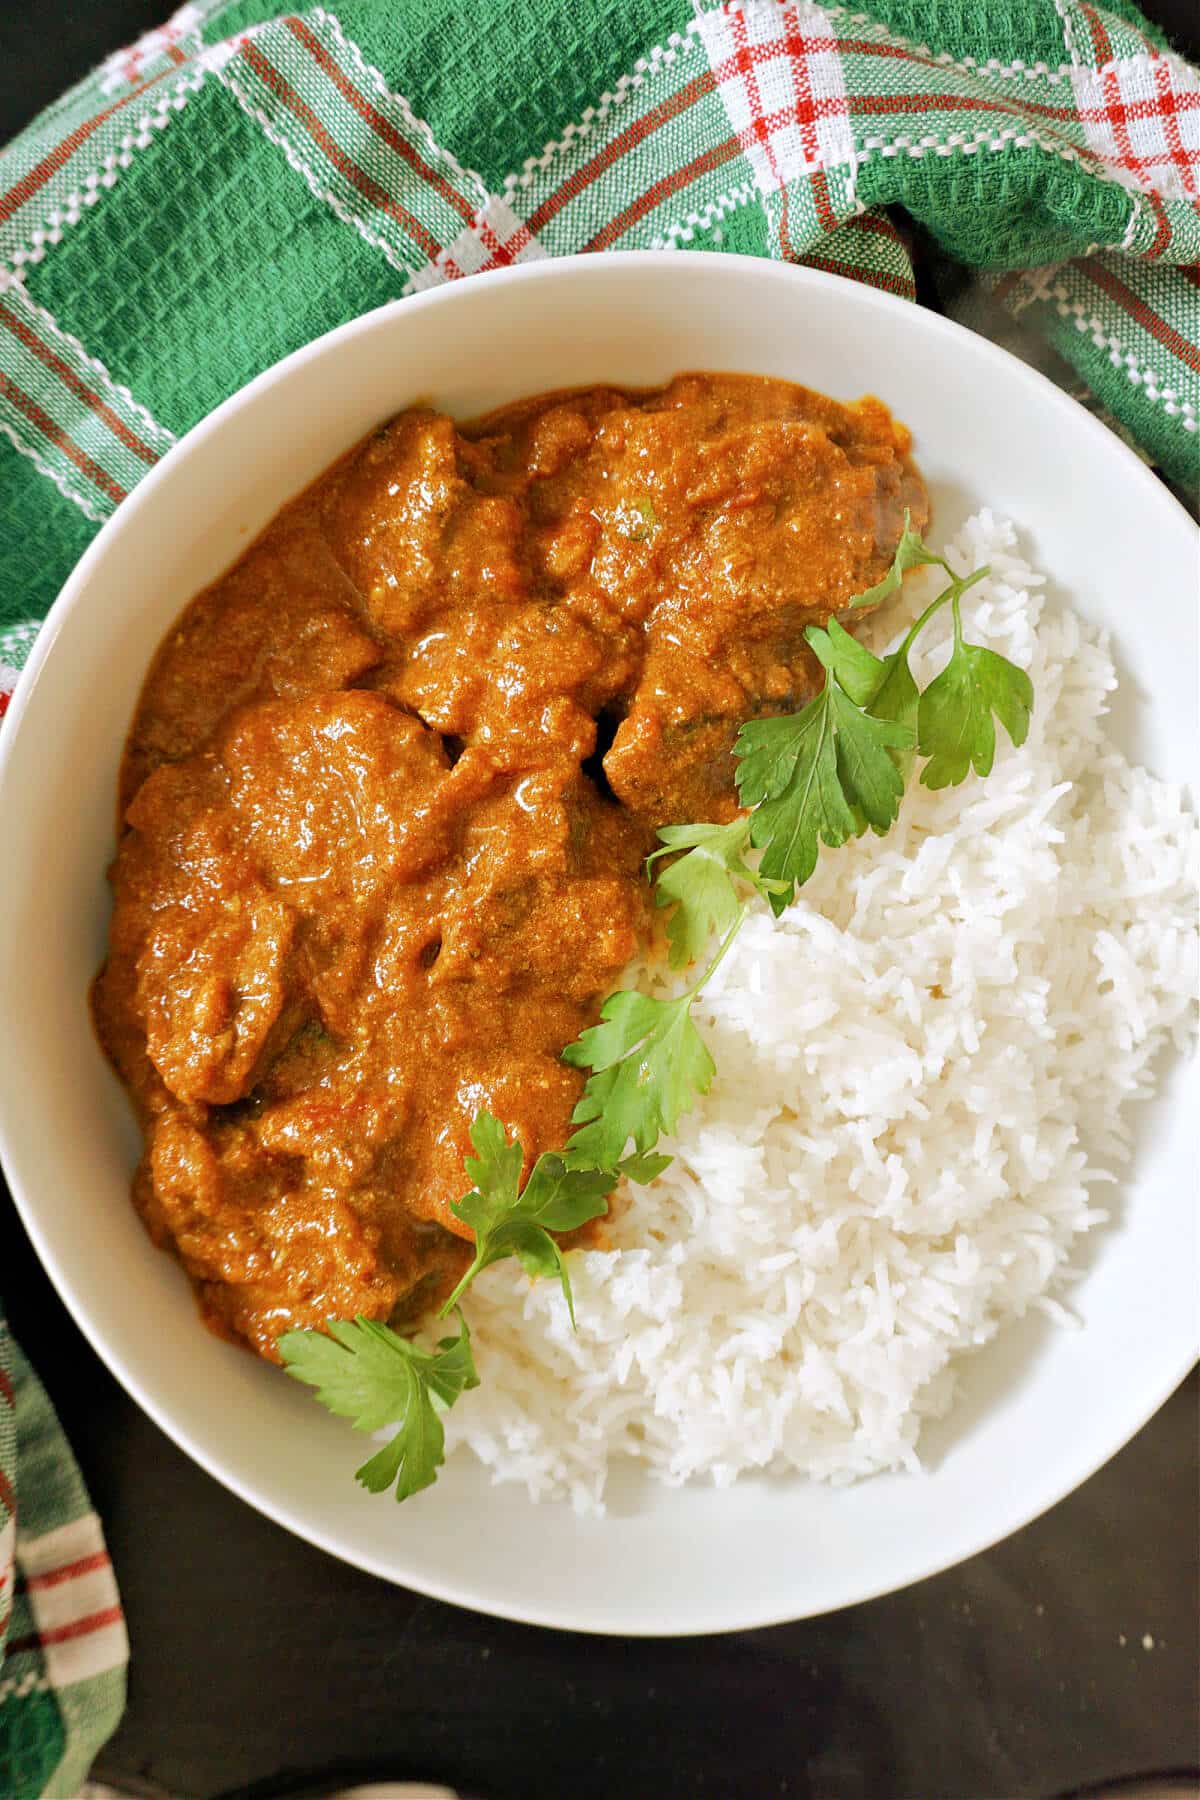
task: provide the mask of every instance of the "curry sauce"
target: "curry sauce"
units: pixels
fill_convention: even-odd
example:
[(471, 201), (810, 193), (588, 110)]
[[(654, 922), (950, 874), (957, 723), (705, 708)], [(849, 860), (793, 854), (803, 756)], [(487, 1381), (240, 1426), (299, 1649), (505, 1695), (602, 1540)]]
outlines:
[(99, 1038), (135, 1102), (146, 1142), (133, 1197), (155, 1241), (175, 1251), (195, 1284), (207, 1323), (269, 1356), (281, 1331), (354, 1315), (410, 1321), (445, 1294), (470, 1257), (469, 1229), (454, 1217), (473, 1117), (487, 1107), (533, 1158), (564, 1143), (583, 1078), (559, 1059), (648, 936), (649, 908), (642, 864), (659, 825), (734, 816), (733, 739), (746, 718), (801, 706), (821, 680), (803, 636), (886, 571), (908, 507), (919, 527), (929, 511), (906, 432), (874, 398), (846, 406), (790, 384), (756, 377), (687, 375), (650, 394), (603, 387), (530, 399), (465, 428), (429, 409), (410, 409), (357, 447), (279, 515), (229, 572), (192, 602), (162, 645), (145, 684), (124, 758), (109, 956), (92, 989)]

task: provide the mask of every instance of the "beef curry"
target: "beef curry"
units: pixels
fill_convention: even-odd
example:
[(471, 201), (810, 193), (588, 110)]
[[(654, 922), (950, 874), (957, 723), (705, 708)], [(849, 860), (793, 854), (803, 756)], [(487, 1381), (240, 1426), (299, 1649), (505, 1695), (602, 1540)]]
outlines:
[(194, 1282), (207, 1323), (269, 1356), (280, 1332), (354, 1314), (411, 1323), (447, 1292), (470, 1257), (469, 1231), (449, 1210), (464, 1191), (470, 1121), (486, 1106), (533, 1158), (564, 1143), (583, 1078), (559, 1059), (649, 934), (644, 859), (661, 824), (734, 816), (733, 739), (747, 717), (799, 707), (821, 680), (803, 636), (885, 572), (909, 508), (920, 526), (929, 510), (904, 429), (872, 398), (847, 406), (778, 380), (689, 374), (650, 394), (606, 388), (538, 396), (467, 427), (415, 407), (360, 444), (282, 513), (223, 578), (193, 601), (159, 650), (142, 694), (124, 759), (110, 952), (92, 992), (99, 1037), (135, 1102), (146, 1142), (133, 1197), (155, 1241), (174, 1250)]

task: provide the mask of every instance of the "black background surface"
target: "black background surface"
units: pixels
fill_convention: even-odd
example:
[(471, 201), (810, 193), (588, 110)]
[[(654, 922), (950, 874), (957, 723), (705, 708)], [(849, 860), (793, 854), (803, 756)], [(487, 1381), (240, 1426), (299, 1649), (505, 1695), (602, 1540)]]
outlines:
[[(487, 1619), (416, 1596), (344, 1567), (258, 1516), (195, 1466), (152, 1425), (108, 1374), (60, 1305), (0, 1189), (0, 1284), (12, 1325), (54, 1398), (109, 1536), (134, 1651), (127, 1714), (94, 1772), (137, 1793), (279, 1795), (318, 1771), (442, 1780), (493, 1800), (640, 1800), (643, 1795), (788, 1796), (798, 1800), (1004, 1800), (1074, 1793), (1105, 1780), (1191, 1771), (1200, 1759), (1197, 1387), (1193, 1376), (1127, 1449), (1065, 1503), (997, 1548), (906, 1592), (814, 1621), (715, 1639), (634, 1641), (567, 1635)], [(46, 0), (36, 6), (0, 0), (0, 142), (106, 53), (164, 17), (166, 0)], [(1192, 0), (1161, 0), (1148, 8), (1186, 49), (1199, 28)]]

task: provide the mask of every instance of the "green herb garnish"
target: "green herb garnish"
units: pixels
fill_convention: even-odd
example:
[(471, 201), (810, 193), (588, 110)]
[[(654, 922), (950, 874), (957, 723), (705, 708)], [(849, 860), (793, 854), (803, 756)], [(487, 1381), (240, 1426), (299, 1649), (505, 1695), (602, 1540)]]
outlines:
[(525, 1154), (520, 1142), (508, 1142), (502, 1123), (486, 1110), (477, 1114), (469, 1133), (477, 1155), (465, 1161), (466, 1173), (475, 1185), (450, 1209), (475, 1232), (476, 1256), (442, 1310), (443, 1317), (483, 1268), (514, 1255), (532, 1278), (558, 1275), (574, 1326), (573, 1298), (564, 1258), (552, 1233), (570, 1231), (607, 1211), (607, 1197), (616, 1180), (612, 1164), (571, 1167), (563, 1155), (547, 1152), (538, 1157), (523, 1188), (519, 1184)]
[(893, 593), (899, 591), (905, 574), (915, 567), (925, 565), (936, 565), (941, 567), (954, 579), (953, 571), (944, 559), (926, 547), (919, 533), (912, 530), (910, 510), (905, 508), (902, 531), (891, 565), (881, 580), (868, 589), (851, 598), (849, 605), (852, 609), (878, 605)]
[(928, 759), (920, 778), (931, 790), (961, 784), (971, 769), (985, 778), (992, 770), (996, 742), (992, 714), (996, 714), (1016, 748), (1026, 741), (1034, 698), (1029, 674), (990, 649), (963, 641), (959, 595), (953, 597), (954, 647), (949, 663), (920, 696), (917, 723), (918, 751)]
[[(754, 720), (742, 727), (735, 744), (738, 794), (748, 811), (728, 825), (680, 824), (658, 831), (662, 847), (648, 859), (648, 874), (663, 857), (675, 856), (657, 875), (657, 901), (673, 910), (666, 926), (672, 967), (696, 960), (716, 933), (723, 934), (718, 954), (696, 983), (677, 999), (665, 1001), (626, 991), (608, 997), (601, 1020), (564, 1051), (564, 1061), (592, 1071), (574, 1117), (578, 1125), (567, 1154), (613, 1161), (631, 1138), (646, 1153), (711, 1084), (715, 1068), (691, 1016), (693, 1003), (734, 940), (752, 888), (780, 914), (814, 870), (821, 844), (836, 848), (870, 828), (882, 836), (894, 822), (915, 757), (928, 757), (921, 782), (935, 788), (990, 771), (994, 754), (993, 710), (1018, 748), (1027, 734), (1033, 695), (1028, 675), (992, 651), (962, 641), (961, 595), (989, 572), (985, 566), (959, 578), (945, 560), (926, 548), (907, 514), (892, 565), (878, 584), (849, 601), (852, 608), (877, 603), (898, 589), (907, 570), (920, 565), (938, 565), (951, 580), (914, 622), (895, 651), (879, 659), (832, 618), (825, 628), (809, 627), (805, 636), (827, 673), (822, 691), (796, 715)], [(954, 650), (948, 666), (921, 694), (910, 669), (909, 656), (920, 633), (947, 603), (954, 609)], [(756, 869), (745, 860), (751, 848), (762, 852)]]
[(639, 1157), (651, 1152), (661, 1134), (674, 1132), (678, 1119), (710, 1086), (716, 1067), (691, 1016), (692, 1004), (741, 924), (741, 906), (717, 957), (697, 983), (678, 998), (666, 1000), (622, 989), (604, 1001), (599, 1024), (584, 1031), (563, 1053), (563, 1059), (574, 1066), (593, 1070), (572, 1118), (578, 1127), (567, 1144), (568, 1155), (575, 1167), (587, 1163), (618, 1168), (631, 1138)]
[[(737, 776), (740, 798), (751, 808), (750, 841), (762, 854), (759, 871), (780, 885), (769, 896), (774, 911), (779, 915), (815, 869), (820, 842), (835, 848), (861, 833), (864, 821), (882, 836), (896, 819), (905, 783), (889, 751), (911, 747), (914, 733), (906, 725), (874, 717), (852, 700), (828, 662), (826, 680), (820, 694), (796, 716), (752, 721), (739, 732), (733, 753), (742, 759)], [(809, 638), (821, 656), (825, 634), (809, 629)]]
[(384, 1492), (394, 1485), (398, 1501), (431, 1485), (444, 1459), (444, 1431), (434, 1400), (449, 1408), (463, 1391), (478, 1385), (466, 1322), (460, 1317), (460, 1335), (443, 1339), (434, 1352), (425, 1352), (386, 1325), (359, 1315), (354, 1321), (328, 1320), (325, 1331), (297, 1330), (282, 1334), (276, 1343), (288, 1374), (316, 1389), (316, 1398), (332, 1413), (350, 1419), (357, 1430), (373, 1432), (393, 1423), (399, 1427), (390, 1442), (356, 1471), (356, 1479), (372, 1492)]
[(750, 845), (750, 821), (743, 816), (726, 825), (701, 824), (664, 827), (658, 833), (663, 847), (648, 857), (646, 867), (649, 879), (658, 860), (679, 851), (685, 852), (657, 873), (656, 903), (673, 908), (667, 926), (670, 967), (681, 968), (698, 959), (713, 937), (726, 935), (736, 923), (741, 905), (737, 881), (748, 883), (766, 898), (781, 886), (746, 864), (744, 856)]

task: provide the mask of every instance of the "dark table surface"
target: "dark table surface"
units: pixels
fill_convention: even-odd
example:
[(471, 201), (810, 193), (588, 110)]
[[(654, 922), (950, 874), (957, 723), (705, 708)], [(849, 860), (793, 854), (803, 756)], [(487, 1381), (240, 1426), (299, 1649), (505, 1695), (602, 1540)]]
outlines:
[[(640, 1800), (641, 1795), (792, 1796), (797, 1800), (996, 1800), (1076, 1794), (1121, 1779), (1194, 1775), (1200, 1752), (1197, 1378), (1193, 1377), (1123, 1452), (1072, 1497), (994, 1550), (903, 1593), (810, 1622), (712, 1639), (631, 1641), (561, 1634), (484, 1618), (391, 1587), (327, 1558), (259, 1516), (192, 1464), (137, 1408), (103, 1367), (61, 1306), (0, 1189), (0, 1284), (13, 1327), (50, 1390), (105, 1525), (127, 1612), (132, 1648), (128, 1712), (94, 1773), (137, 1794), (280, 1796), (316, 1772), (434, 1779), (495, 1800)], [(165, 0), (46, 0), (36, 9), (0, 0), (0, 142), (105, 53), (163, 17)], [(1181, 42), (1198, 31), (1192, 0), (1162, 0), (1148, 8)]]

